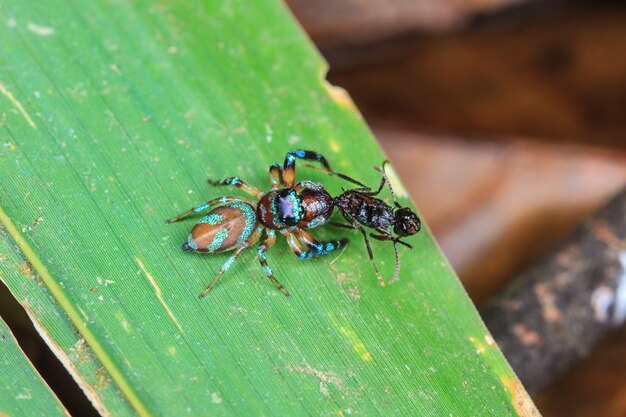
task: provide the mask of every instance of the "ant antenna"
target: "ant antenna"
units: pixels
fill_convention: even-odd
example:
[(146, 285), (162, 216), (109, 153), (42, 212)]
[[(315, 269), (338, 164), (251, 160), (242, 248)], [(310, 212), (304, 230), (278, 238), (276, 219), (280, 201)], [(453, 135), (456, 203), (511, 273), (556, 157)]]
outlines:
[(399, 275), (399, 256), (396, 243), (397, 242), (393, 241), (393, 247), (395, 255), (395, 270), (393, 275), (391, 279), (387, 284), (387, 285), (391, 285), (392, 284), (398, 279)]
[(385, 160), (382, 165), (382, 167), (374, 167), (375, 170), (379, 172), (382, 176), (384, 181), (387, 185), (390, 191), (391, 196), (395, 206), (399, 208), (400, 208), (400, 205), (398, 204), (396, 196), (391, 185), (391, 183), (385, 171), (385, 166), (390, 162), (387, 160)]

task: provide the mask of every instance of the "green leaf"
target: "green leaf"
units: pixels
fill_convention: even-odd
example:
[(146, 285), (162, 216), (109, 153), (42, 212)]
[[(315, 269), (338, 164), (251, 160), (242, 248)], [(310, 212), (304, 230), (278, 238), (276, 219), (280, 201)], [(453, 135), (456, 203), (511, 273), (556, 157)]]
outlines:
[(0, 279), (10, 286), (13, 296), (20, 302), (35, 325), (36, 329), (55, 354), (79, 384), (94, 406), (105, 416), (107, 412), (118, 417), (136, 415), (124, 396), (111, 381), (107, 371), (84, 339), (77, 331), (66, 314), (44, 285), (41, 279), (28, 261), (20, 255), (19, 250), (0, 224)]
[(44, 381), (39, 375), (20, 348), (5, 322), (0, 318), (0, 416), (51, 416), (67, 416), (65, 409)]
[[(348, 236), (353, 243), (342, 253), (302, 263), (292, 255), (281, 236), (267, 258), (276, 276), (293, 294), (285, 299), (264, 276), (253, 249), (243, 254), (206, 299), (196, 297), (231, 254), (197, 255), (179, 250), (194, 220), (165, 226), (163, 220), (219, 195), (241, 195), (237, 190), (210, 188), (205, 181), (235, 175), (258, 187), (269, 189), (268, 167), (292, 148), (316, 149), (326, 155), (334, 168), (373, 186), (380, 178), (372, 168), (385, 158), (347, 97), (324, 82), (325, 65), (279, 1), (151, 2), (56, 2), (45, 0), (31, 4), (5, 0), (0, 8), (0, 76), (1, 152), (0, 219), (22, 255), (49, 290), (35, 287), (13, 273), (16, 267), (2, 262), (5, 282), (22, 303), (51, 296), (57, 301), (30, 313), (67, 355), (73, 341), (66, 331), (55, 331), (52, 317), (66, 314), (124, 397), (140, 415), (365, 415), (495, 415), (539, 415), (492, 340), (427, 229), (410, 240), (415, 250), (403, 250), (400, 282), (384, 289), (378, 285), (359, 233), (322, 227), (312, 231), (320, 240)], [(300, 166), (296, 178), (323, 181), (335, 195), (346, 183)], [(393, 271), (393, 250), (382, 242), (373, 248), (379, 263), (388, 276)], [(98, 396), (99, 407), (114, 415), (125, 406), (116, 393)], [(76, 368), (85, 386), (93, 386), (91, 370)], [(399, 188), (403, 204), (411, 204)]]

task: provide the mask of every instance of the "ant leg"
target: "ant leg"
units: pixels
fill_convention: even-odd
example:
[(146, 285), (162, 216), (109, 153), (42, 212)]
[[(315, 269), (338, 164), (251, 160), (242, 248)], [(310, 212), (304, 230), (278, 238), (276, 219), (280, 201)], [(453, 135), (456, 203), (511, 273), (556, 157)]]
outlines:
[(403, 245), (413, 250), (413, 246), (403, 241), (399, 238), (395, 236), (387, 229), (380, 227), (376, 227), (375, 230), (381, 234), (377, 235), (370, 232), (370, 236), (375, 239), (382, 241), (393, 241), (394, 243), (398, 243)]
[(412, 245), (403, 241), (399, 238), (398, 237), (394, 237), (390, 234), (382, 234), (380, 235), (370, 234), (371, 237), (378, 240), (383, 241), (390, 241), (394, 242), (394, 244), (398, 243), (403, 245), (411, 249), (413, 249)]
[(335, 240), (320, 242), (315, 239), (310, 233), (303, 229), (296, 228), (294, 231), (299, 240), (307, 246), (309, 250), (302, 252), (299, 256), (300, 259), (305, 260), (317, 255), (326, 255), (348, 244), (348, 239)]
[[(353, 224), (351, 225), (335, 222), (328, 222), (328, 224), (334, 226), (342, 228), (359, 230), (363, 235), (370, 260), (371, 261), (379, 282), (382, 287), (386, 285), (376, 265), (373, 257), (373, 253), (366, 233), (362, 226), (357, 223), (353, 221)], [(399, 271), (398, 257), (394, 241), (394, 250), (396, 250), (396, 271)], [(397, 279), (397, 273), (395, 273), (390, 283)], [(380, 235), (384, 237), (386, 236)]]
[[(383, 177), (377, 190), (375, 191), (370, 190), (372, 189), (358, 189), (354, 191), (356, 191), (361, 192), (367, 195), (371, 196), (375, 196), (379, 194), (382, 190), (386, 182), (384, 177)], [(392, 197), (393, 195), (393, 190), (392, 192)]]
[(413, 246), (410, 244), (403, 241), (398, 238), (395, 238), (394, 241), (394, 243), (398, 243), (403, 245), (409, 248), (409, 249), (413, 249)]
[(232, 265), (235, 262), (242, 252), (250, 246), (257, 242), (259, 238), (264, 227), (260, 225), (255, 231), (246, 241), (242, 242), (240, 246), (236, 250), (234, 254), (225, 262), (220, 270), (215, 277), (211, 282), (207, 288), (201, 293), (199, 297), (202, 298), (206, 296), (214, 287), (221, 277)]
[(264, 193), (257, 188), (248, 184), (241, 180), (237, 177), (231, 177), (221, 180), (208, 180), (208, 184), (215, 186), (223, 186), (232, 185), (253, 196), (257, 198), (263, 197)]
[(355, 224), (354, 228), (359, 230), (362, 234), (364, 238), (369, 257), (375, 271), (378, 280), (380, 285), (384, 287), (386, 285), (375, 263), (372, 251), (367, 234), (363, 228), (356, 224)]
[(363, 228), (359, 228), (365, 238), (366, 244), (370, 258), (373, 264), (379, 280), (382, 286), (389, 285), (393, 283), (398, 279), (399, 273), (399, 255), (397, 249), (397, 242), (408, 246), (411, 248), (413, 247), (408, 244), (401, 241), (397, 238), (392, 236), (390, 232), (383, 228), (376, 228), (377, 231), (379, 231), (380, 235), (370, 234), (371, 237), (381, 241), (385, 241), (389, 240), (392, 241), (395, 257), (395, 268), (394, 273), (390, 281), (386, 285), (382, 280), (382, 278), (374, 262), (369, 242), (367, 235)]
[(277, 164), (272, 164), (270, 167), (269, 172), (271, 187), (272, 190), (276, 190), (280, 188), (281, 180), (283, 173), (282, 168)]
[(382, 241), (391, 240), (395, 240), (394, 236), (393, 236), (392, 232), (385, 228), (380, 226), (374, 227), (374, 229), (379, 233), (378, 235), (371, 233), (370, 234), (371, 237), (378, 240)]
[(345, 180), (366, 188), (368, 187), (356, 180), (343, 174), (335, 172), (331, 169), (325, 157), (317, 152), (298, 149), (287, 152), (284, 163), (283, 180), (287, 188), (291, 188), (293, 186), (295, 178), (295, 164), (296, 158), (311, 161), (318, 161), (323, 167), (322, 171), (328, 173), (326, 174), (337, 176)]
[(337, 222), (331, 221), (330, 221), (326, 223), (326, 224), (337, 227), (342, 228), (353, 230), (355, 229), (355, 227), (351, 225)]
[(266, 252), (273, 247), (276, 240), (275, 231), (267, 229), (266, 232), (266, 238), (261, 245), (259, 245), (257, 252), (259, 260), (268, 279), (276, 286), (278, 290), (282, 292), (285, 296), (290, 297), (289, 293), (279, 281), (274, 277), (271, 269), (267, 263), (266, 256)]
[(171, 223), (176, 222), (192, 215), (197, 214), (215, 207), (216, 206), (224, 205), (229, 203), (238, 202), (242, 202), (250, 204), (254, 207), (256, 203), (241, 197), (226, 196), (217, 198), (207, 202), (194, 207), (187, 211), (173, 218), (166, 220), (166, 223)]

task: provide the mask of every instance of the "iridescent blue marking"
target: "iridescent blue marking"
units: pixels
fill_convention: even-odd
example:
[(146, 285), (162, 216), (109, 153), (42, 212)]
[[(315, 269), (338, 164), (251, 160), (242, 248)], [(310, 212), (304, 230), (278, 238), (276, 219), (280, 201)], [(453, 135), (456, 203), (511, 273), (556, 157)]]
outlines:
[(309, 223), (307, 227), (309, 229), (316, 227), (324, 223), (326, 219), (320, 216), (319, 216), (315, 218), (310, 222)]
[(277, 199), (279, 198), (275, 194), (272, 198), (270, 208), (271, 216), (273, 224), (278, 227), (283, 226), (284, 226), (284, 224), (280, 219), (278, 214), (277, 205)]
[(318, 254), (321, 255), (325, 255), (335, 250), (336, 248), (335, 244), (334, 244), (331, 242), (327, 242), (325, 246), (320, 244), (318, 247)]
[(189, 234), (187, 243), (190, 248), (195, 251), (196, 250), (199, 248), (197, 246), (193, 239), (192, 235), (190, 234)]
[(235, 257), (233, 256), (231, 256), (224, 264), (222, 268), (222, 272), (223, 270), (224, 272), (230, 268), (234, 262), (235, 261)]
[(299, 259), (303, 260), (307, 260), (313, 257), (314, 253), (311, 251), (304, 251), (299, 255)]
[(281, 196), (277, 194), (272, 198), (271, 207), (271, 211), (273, 218), (274, 225), (278, 227), (283, 226), (286, 224), (285, 220), (289, 218), (292, 219), (294, 224), (300, 221), (302, 216), (302, 208), (296, 192), (291, 191), (285, 196)]
[(321, 244), (311, 245), (315, 248), (309, 251), (305, 251), (300, 254), (299, 257), (302, 260), (307, 260), (316, 255), (325, 255), (333, 251), (338, 248), (335, 244), (331, 242), (327, 242), (325, 245), (320, 243)]
[(228, 235), (228, 231), (225, 229), (220, 229), (216, 234), (214, 238), (211, 242), (207, 247), (207, 251), (212, 252), (213, 252), (219, 249), (224, 241)]
[(257, 252), (260, 259), (264, 261), (266, 260), (266, 249), (264, 245), (260, 245), (262, 246), (259, 246)]
[(309, 188), (315, 190), (323, 190), (323, 184), (319, 182), (316, 182), (307, 180), (299, 181), (299, 185), (304, 186), (302, 187)]
[(263, 265), (263, 267), (265, 274), (269, 276), (270, 275), (272, 275), (272, 271), (270, 267), (267, 265)]
[(296, 156), (300, 158), (304, 158), (305, 156), (305, 151), (301, 149), (297, 150), (295, 150), (295, 152)]
[(209, 205), (205, 203), (195, 207), (193, 210), (196, 213), (198, 213), (207, 209), (210, 207)]
[(212, 225), (216, 225), (222, 223), (223, 219), (222, 215), (215, 213), (214, 213), (203, 217), (199, 222), (200, 223), (206, 223)]
[(234, 202), (229, 205), (230, 207), (237, 208), (244, 212), (245, 218), (245, 225), (240, 235), (237, 240), (238, 244), (248, 239), (254, 230), (257, 221), (256, 214), (253, 208), (249, 204), (241, 202)]
[(230, 185), (238, 184), (239, 182), (239, 181), (238, 177), (231, 177), (226, 180), (226, 183)]

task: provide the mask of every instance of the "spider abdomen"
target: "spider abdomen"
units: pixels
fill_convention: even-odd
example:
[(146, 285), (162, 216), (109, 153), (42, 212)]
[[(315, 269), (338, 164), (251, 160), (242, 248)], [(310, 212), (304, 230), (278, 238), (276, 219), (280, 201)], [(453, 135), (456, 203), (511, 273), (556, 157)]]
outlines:
[(189, 235), (187, 242), (183, 243), (182, 249), (188, 251), (203, 252), (207, 252), (211, 253), (228, 251), (237, 247), (243, 242), (250, 237), (258, 224), (254, 208), (249, 204), (241, 202), (235, 202), (214, 208), (210, 211), (194, 226)]

